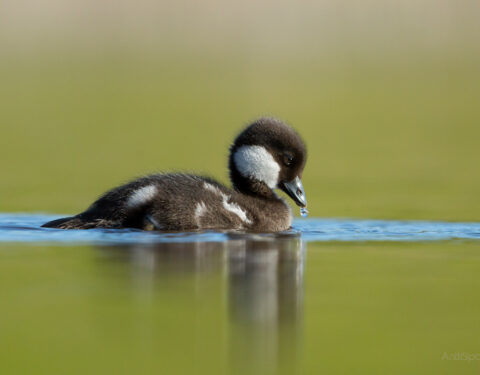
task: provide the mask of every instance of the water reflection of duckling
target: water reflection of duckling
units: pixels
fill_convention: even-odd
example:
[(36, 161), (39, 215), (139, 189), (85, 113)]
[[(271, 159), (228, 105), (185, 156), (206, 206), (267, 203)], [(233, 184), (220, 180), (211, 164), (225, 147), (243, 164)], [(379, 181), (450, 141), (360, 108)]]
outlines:
[(228, 188), (211, 178), (179, 173), (156, 174), (140, 178), (108, 191), (85, 211), (75, 216), (55, 220), (42, 225), (45, 227), (67, 229), (111, 228), (137, 228), (147, 230), (166, 230), (227, 229), (265, 231), (279, 231), (289, 229), (292, 220), (291, 210), (284, 200), (276, 195), (273, 189), (278, 188), (285, 192), (301, 207), (306, 207), (305, 193), (300, 179), (306, 162), (306, 148), (299, 135), (290, 127), (279, 120), (270, 118), (261, 118), (250, 125), (239, 134), (230, 149), (229, 163), (230, 177), (233, 189)]

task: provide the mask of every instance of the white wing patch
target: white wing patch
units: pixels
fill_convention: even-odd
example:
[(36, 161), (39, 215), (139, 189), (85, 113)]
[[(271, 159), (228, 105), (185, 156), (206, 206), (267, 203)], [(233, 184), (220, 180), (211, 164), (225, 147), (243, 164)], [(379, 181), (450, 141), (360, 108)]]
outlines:
[(195, 209), (194, 217), (198, 227), (199, 225), (200, 227), (200, 218), (206, 213), (207, 209), (205, 203), (202, 201), (198, 202)]
[(234, 162), (241, 175), (244, 177), (252, 177), (267, 184), (272, 189), (277, 186), (280, 167), (273, 157), (264, 147), (252, 145), (254, 146), (242, 146), (234, 153)]
[(148, 185), (141, 188), (135, 191), (129, 198), (127, 202), (127, 206), (130, 207), (134, 207), (139, 206), (146, 203), (152, 199), (154, 199), (153, 198), (157, 192), (157, 190), (156, 186), (152, 185)]
[(253, 223), (247, 217), (245, 210), (244, 210), (239, 206), (235, 203), (229, 203), (227, 200), (227, 196), (223, 195), (223, 206), (226, 210), (231, 212), (236, 215), (244, 222), (248, 224), (249, 224)]
[[(219, 189), (211, 184), (207, 183), (204, 183), (204, 188), (218, 195), (222, 198), (222, 204), (224, 209), (234, 214), (240, 218), (244, 222), (251, 225), (252, 221), (247, 217), (247, 212), (237, 204), (228, 202), (230, 197), (224, 193)], [(198, 204), (197, 207), (198, 209)]]
[(204, 188), (216, 194), (220, 195), (224, 195), (217, 187), (209, 183), (204, 182)]

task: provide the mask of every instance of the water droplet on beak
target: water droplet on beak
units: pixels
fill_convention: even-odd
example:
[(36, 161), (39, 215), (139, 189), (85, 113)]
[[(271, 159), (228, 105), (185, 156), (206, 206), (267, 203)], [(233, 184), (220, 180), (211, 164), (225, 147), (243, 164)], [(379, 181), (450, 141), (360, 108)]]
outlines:
[(309, 213), (308, 209), (305, 207), (301, 207), (300, 209), (300, 213), (302, 217), (307, 217)]

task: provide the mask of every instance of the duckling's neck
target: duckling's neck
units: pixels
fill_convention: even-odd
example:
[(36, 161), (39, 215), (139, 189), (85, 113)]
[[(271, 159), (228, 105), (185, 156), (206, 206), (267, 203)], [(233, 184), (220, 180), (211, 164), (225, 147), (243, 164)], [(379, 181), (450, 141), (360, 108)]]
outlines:
[(264, 199), (268, 199), (277, 200), (279, 199), (273, 190), (264, 182), (257, 180), (253, 178), (247, 178), (242, 176), (238, 171), (234, 165), (230, 165), (230, 177), (233, 188), (243, 194), (259, 197)]

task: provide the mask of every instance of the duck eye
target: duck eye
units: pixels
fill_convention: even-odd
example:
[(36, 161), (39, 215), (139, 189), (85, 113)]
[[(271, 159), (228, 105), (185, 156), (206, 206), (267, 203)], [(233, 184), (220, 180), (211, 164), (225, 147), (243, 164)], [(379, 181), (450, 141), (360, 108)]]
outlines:
[(289, 166), (293, 163), (294, 157), (290, 154), (285, 154), (284, 157), (284, 161), (285, 165)]

